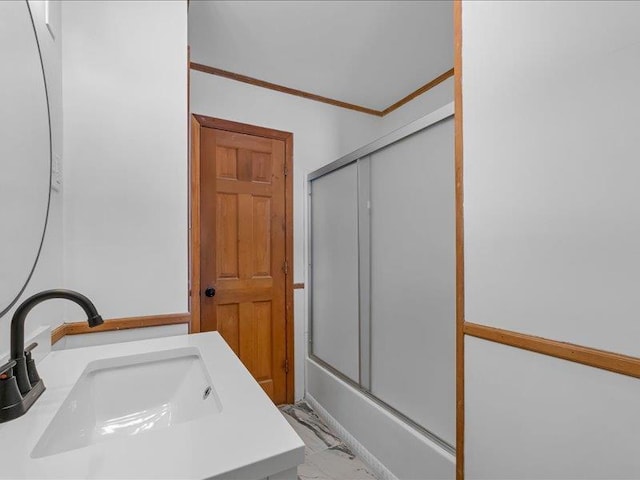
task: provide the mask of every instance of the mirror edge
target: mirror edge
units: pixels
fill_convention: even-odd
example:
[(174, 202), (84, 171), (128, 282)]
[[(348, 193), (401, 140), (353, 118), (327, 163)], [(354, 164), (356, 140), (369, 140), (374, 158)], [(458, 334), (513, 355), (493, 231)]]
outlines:
[(38, 52), (45, 94), (49, 140), (49, 176), (47, 202), (45, 218), (38, 250), (34, 260), (33, 264), (24, 284), (14, 298), (4, 309), (0, 310), (0, 318), (9, 312), (22, 296), (33, 276), (42, 251), (46, 234), (49, 218), (51, 202), (51, 189), (53, 151), (50, 104), (46, 76), (40, 43), (32, 12), (28, 0), (24, 0), (28, 11)]

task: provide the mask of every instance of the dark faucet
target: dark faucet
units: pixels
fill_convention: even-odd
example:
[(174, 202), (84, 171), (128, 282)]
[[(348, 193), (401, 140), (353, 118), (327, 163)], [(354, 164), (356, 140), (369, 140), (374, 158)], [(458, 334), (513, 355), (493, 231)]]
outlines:
[(57, 298), (70, 300), (79, 305), (86, 313), (89, 326), (93, 328), (103, 323), (103, 319), (98, 313), (92, 302), (86, 297), (74, 291), (57, 289), (44, 291), (34, 295), (26, 300), (18, 307), (13, 316), (11, 326), (11, 360), (5, 365), (0, 367), (0, 423), (14, 419), (24, 414), (32, 405), (45, 389), (43, 381), (39, 378), (31, 352), (38, 344), (30, 344), (25, 351), (24, 340), (24, 325), (27, 315), (35, 306), (44, 301)]

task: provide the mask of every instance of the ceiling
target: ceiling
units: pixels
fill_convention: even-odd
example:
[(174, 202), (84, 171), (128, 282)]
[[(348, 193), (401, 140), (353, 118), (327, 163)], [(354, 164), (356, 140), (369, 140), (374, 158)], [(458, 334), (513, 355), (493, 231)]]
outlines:
[(451, 1), (192, 1), (189, 8), (189, 40), (191, 48), (191, 61), (365, 107), (382, 110), (453, 67), (453, 14)]

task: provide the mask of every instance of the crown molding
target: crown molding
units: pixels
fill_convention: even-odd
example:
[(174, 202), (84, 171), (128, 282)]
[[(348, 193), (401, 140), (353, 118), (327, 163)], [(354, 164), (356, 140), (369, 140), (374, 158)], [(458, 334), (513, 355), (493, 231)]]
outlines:
[(265, 81), (251, 77), (197, 63), (191, 62), (191, 69), (233, 80), (276, 91), (316, 101), (327, 104), (376, 116), (383, 116), (382, 112), (377, 110), (333, 99), (308, 92)]
[(252, 77), (194, 62), (190, 62), (190, 68), (194, 70), (252, 85), (280, 92), (339, 107), (379, 117), (383, 117), (401, 107), (454, 75), (454, 68), (450, 69), (388, 107), (382, 110), (378, 110), (342, 101), (308, 92), (269, 82)]
[(436, 86), (454, 75), (454, 68), (450, 69), (427, 83), (408, 95), (381, 111), (382, 116), (385, 116), (392, 112)]

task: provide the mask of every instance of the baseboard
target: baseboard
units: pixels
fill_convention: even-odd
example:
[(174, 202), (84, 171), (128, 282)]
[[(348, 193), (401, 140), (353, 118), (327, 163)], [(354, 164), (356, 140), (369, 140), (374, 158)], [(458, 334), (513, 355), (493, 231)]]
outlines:
[(336, 420), (323, 408), (313, 396), (307, 393), (305, 399), (310, 406), (317, 414), (344, 442), (367, 466), (378, 480), (398, 480), (398, 478), (390, 471)]

